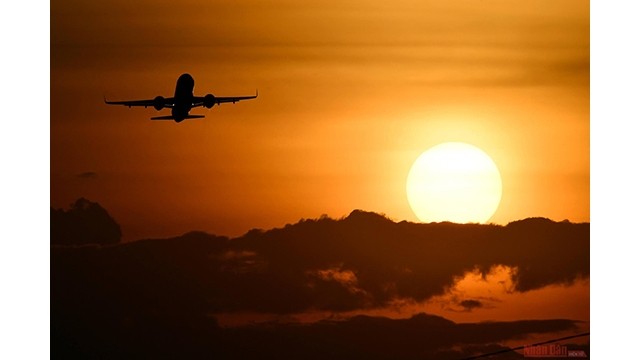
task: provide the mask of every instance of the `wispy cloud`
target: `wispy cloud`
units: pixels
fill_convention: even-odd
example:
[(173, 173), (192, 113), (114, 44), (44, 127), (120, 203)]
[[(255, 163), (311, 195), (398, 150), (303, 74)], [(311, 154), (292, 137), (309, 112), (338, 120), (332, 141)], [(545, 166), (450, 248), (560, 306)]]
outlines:
[(98, 173), (92, 171), (88, 171), (76, 175), (76, 177), (83, 179), (95, 179), (98, 177)]

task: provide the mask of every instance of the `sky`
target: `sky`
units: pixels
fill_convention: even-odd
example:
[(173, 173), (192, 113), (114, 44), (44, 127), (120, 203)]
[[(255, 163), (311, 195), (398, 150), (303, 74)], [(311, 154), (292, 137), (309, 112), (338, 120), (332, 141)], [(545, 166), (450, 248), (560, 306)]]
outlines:
[[(68, 1), (51, 3), (51, 137), (50, 155), (51, 207), (66, 208), (80, 196), (102, 204), (121, 225), (125, 240), (172, 236), (195, 230), (236, 237), (253, 228), (267, 229), (326, 214), (337, 219), (357, 208), (382, 213), (394, 220), (418, 221), (408, 203), (404, 185), (413, 161), (424, 151), (442, 142), (467, 142), (485, 151), (495, 161), (503, 180), (502, 202), (489, 222), (499, 224), (534, 216), (577, 222), (590, 222), (590, 22), (589, 1), (456, 1), (401, 1), (392, 2), (336, 1), (311, 2), (281, 1), (213, 2), (187, 1), (177, 8), (172, 3), (111, 1)], [(191, 111), (207, 118), (179, 123), (150, 121), (149, 117), (165, 114), (151, 109), (107, 106), (102, 101), (141, 99), (172, 95), (178, 75), (189, 72), (195, 79), (195, 95), (233, 96), (260, 93), (256, 100)]]
[[(50, 206), (66, 206), (77, 197), (71, 193), (63, 200), (54, 177), (57, 150), (53, 132), (61, 121), (75, 121), (76, 125), (95, 120), (96, 116), (80, 116), (79, 106), (90, 114), (101, 115), (89, 102), (77, 102), (67, 99), (63, 108), (53, 102), (62, 100), (60, 80), (71, 74), (60, 75), (60, 54), (67, 54), (66, 68), (85, 73), (73, 95), (102, 99), (103, 95), (142, 97), (134, 85), (126, 83), (104, 89), (109, 76), (88, 70), (91, 66), (123, 70), (122, 57), (136, 58), (138, 53), (125, 49), (131, 38), (140, 37), (141, 31), (125, 31), (126, 24), (151, 15), (150, 11), (168, 8), (160, 4), (133, 12), (130, 4), (100, 3), (101, 8), (93, 12), (87, 11), (85, 3), (46, 3), (19, 2), (6, 4), (0, 25), (6, 35), (3, 46), (7, 53), (16, 54), (4, 57), (6, 86), (0, 87), (4, 99), (13, 99), (19, 93), (37, 101), (29, 106), (29, 100), (4, 108), (5, 120), (0, 145), (4, 171), (2, 193), (4, 204), (1, 210), (7, 235), (2, 256), (0, 276), (7, 290), (2, 327), (8, 329), (2, 353), (12, 357), (34, 354), (47, 356), (50, 337), (48, 322), (50, 317), (49, 290), (50, 254), (48, 226), (34, 226), (34, 218), (39, 225), (49, 223), (49, 204), (36, 211), (35, 205), (50, 198)], [(626, 210), (639, 200), (637, 186), (638, 174), (630, 164), (638, 150), (634, 121), (639, 116), (635, 102), (635, 86), (640, 80), (637, 64), (640, 59), (633, 43), (633, 34), (637, 33), (636, 5), (589, 1), (591, 9), (591, 204), (591, 263), (595, 269), (591, 276), (593, 286), (590, 291), (592, 335), (591, 352), (596, 358), (622, 356), (635, 340), (632, 333), (605, 331), (618, 328), (639, 318), (632, 287), (627, 286), (636, 270), (633, 237), (636, 219), (634, 212)], [(161, 86), (163, 95), (173, 93), (173, 82), (185, 67), (176, 66), (175, 75), (170, 75), (143, 95), (156, 96)], [(76, 31), (67, 25), (66, 37), (76, 39), (66, 42), (66, 50), (60, 52), (60, 13), (77, 20)], [(153, 36), (163, 30), (159, 27), (144, 26), (140, 19), (136, 30), (145, 29), (147, 48), (164, 43), (162, 39)], [(76, 141), (87, 141), (78, 135), (88, 133), (85, 127), (68, 125), (69, 136), (63, 143), (68, 147)], [(111, 24), (97, 22), (105, 15), (129, 14), (129, 21)], [(124, 50), (104, 60), (94, 54), (104, 50), (109, 43)], [(240, 88), (226, 89), (244, 93), (259, 87), (263, 98), (263, 87), (252, 79)], [(68, 184), (75, 178), (98, 178), (81, 175), (98, 171), (74, 170), (65, 174)], [(127, 119), (129, 126), (158, 113), (150, 111)], [(211, 33), (199, 34), (195, 44), (214, 40)], [(142, 224), (135, 234), (129, 225), (130, 240), (146, 234)], [(115, 127), (114, 120), (124, 121), (120, 112), (116, 117), (102, 120)], [(203, 74), (196, 75), (196, 92), (205, 90), (199, 80)], [(221, 92), (218, 73), (211, 92)], [(135, 75), (151, 69), (140, 65), (130, 74)], [(157, 48), (155, 55), (148, 55), (146, 60), (159, 61)], [(32, 347), (34, 338), (40, 338), (42, 346)], [(172, 53), (162, 59), (185, 58)], [(133, 87), (129, 93), (119, 93), (124, 86)], [(544, 4), (544, 15), (555, 4)], [(517, 4), (522, 11), (532, 2)], [(183, 29), (186, 25), (175, 20), (175, 27)], [(224, 119), (240, 109), (239, 103)], [(94, 197), (103, 204), (107, 197)], [(204, 9), (200, 6), (190, 19)], [(97, 31), (108, 27), (109, 34)], [(162, 15), (165, 23), (173, 18)], [(93, 96), (85, 95), (85, 91), (93, 91)], [(170, 14), (177, 15), (172, 7)]]
[[(134, 325), (149, 313), (164, 313), (165, 300), (172, 318), (202, 322), (205, 313), (223, 327), (284, 320), (321, 326), (319, 320), (348, 320), (358, 316), (376, 316), (401, 322), (423, 312), (459, 324), (481, 324), (487, 321), (572, 321), (559, 329), (550, 323), (540, 333), (528, 322), (526, 336), (499, 339), (502, 346), (575, 333), (590, 329), (589, 224), (569, 225), (590, 222), (590, 11), (586, 1), (398, 1), (394, 2), (336, 1), (310, 2), (274, 1), (161, 3), (146, 1), (66, 2), (51, 3), (51, 70), (50, 201), (53, 208), (66, 208), (81, 196), (99, 204), (121, 225), (124, 243), (105, 250), (55, 248), (53, 319), (91, 319), (81, 305), (69, 306), (85, 296), (74, 292), (78, 288), (105, 301), (89, 308), (115, 309), (112, 318), (124, 317)], [(406, 224), (419, 221), (409, 205), (405, 188), (411, 165), (425, 150), (445, 142), (465, 142), (483, 150), (495, 163), (502, 178), (502, 199), (489, 223), (501, 225), (450, 230)], [(193, 75), (196, 95), (238, 96), (259, 93), (258, 99), (191, 111), (207, 118), (180, 122), (148, 120), (165, 111), (104, 105), (103, 100), (130, 100), (172, 96), (177, 78), (185, 72)], [(133, 240), (179, 236), (195, 229), (234, 240), (197, 233), (155, 242)], [(536, 216), (560, 222), (511, 223)], [(136, 306), (145, 296), (157, 299), (157, 305)], [(104, 279), (94, 290), (82, 282), (87, 279)], [(72, 321), (57, 334), (74, 333)], [(384, 219), (353, 209), (384, 214)], [(85, 269), (81, 278), (74, 276), (77, 268)], [(113, 290), (109, 296), (100, 295), (105, 287)]]

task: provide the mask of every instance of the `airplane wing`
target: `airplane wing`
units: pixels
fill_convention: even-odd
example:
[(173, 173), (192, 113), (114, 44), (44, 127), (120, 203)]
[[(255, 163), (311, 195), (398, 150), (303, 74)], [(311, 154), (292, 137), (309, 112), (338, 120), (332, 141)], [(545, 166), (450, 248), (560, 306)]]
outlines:
[(235, 103), (239, 101), (245, 100), (254, 99), (258, 97), (258, 93), (256, 89), (256, 94), (251, 96), (224, 97), (220, 97), (211, 95), (201, 97), (197, 96), (193, 98), (193, 102), (192, 106), (195, 107), (200, 106), (211, 107), (215, 104), (228, 103)]
[(174, 98), (167, 98), (157, 97), (156, 99), (142, 100), (120, 101), (109, 101), (104, 99), (105, 103), (111, 105), (122, 105), (130, 107), (135, 106), (153, 107), (159, 104), (163, 107), (172, 108), (174, 105)]

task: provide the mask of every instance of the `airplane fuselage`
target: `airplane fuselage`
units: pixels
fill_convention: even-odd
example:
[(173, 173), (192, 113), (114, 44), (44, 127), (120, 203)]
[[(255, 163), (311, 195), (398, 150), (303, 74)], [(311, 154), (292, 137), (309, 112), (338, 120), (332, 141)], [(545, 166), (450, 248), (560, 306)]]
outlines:
[(181, 121), (187, 117), (192, 107), (193, 99), (193, 91), (195, 83), (191, 75), (185, 73), (178, 78), (174, 95), (175, 103), (171, 111), (172, 115), (177, 122)]

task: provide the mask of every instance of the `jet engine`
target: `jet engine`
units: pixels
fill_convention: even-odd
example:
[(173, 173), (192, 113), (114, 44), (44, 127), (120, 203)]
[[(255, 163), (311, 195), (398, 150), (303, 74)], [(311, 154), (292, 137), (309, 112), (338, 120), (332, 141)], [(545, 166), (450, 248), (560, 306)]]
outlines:
[(166, 99), (162, 96), (158, 96), (154, 98), (153, 105), (155, 109), (159, 111), (160, 110), (164, 108), (165, 100)]
[(205, 95), (203, 100), (203, 104), (205, 107), (210, 109), (211, 108), (215, 105), (215, 96), (211, 94), (206, 94), (208, 95)]

